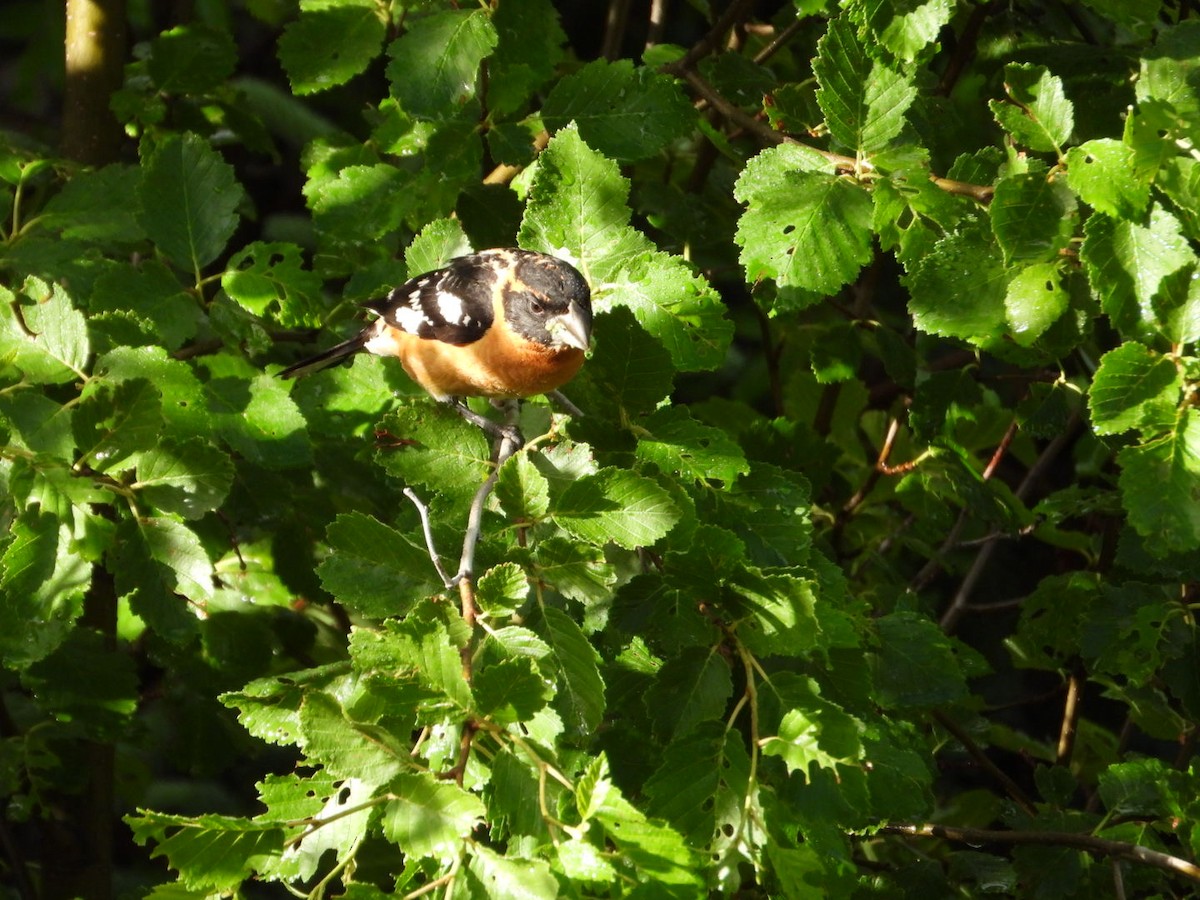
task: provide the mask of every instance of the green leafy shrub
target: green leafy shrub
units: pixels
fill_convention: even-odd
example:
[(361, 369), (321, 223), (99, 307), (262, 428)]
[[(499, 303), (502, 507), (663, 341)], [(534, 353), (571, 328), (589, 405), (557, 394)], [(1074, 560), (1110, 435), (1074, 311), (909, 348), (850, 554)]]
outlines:
[[(303, 0), (293, 15), (266, 4), (199, 6), (197, 21), (143, 34), (111, 105), (128, 135), (129, 159), (85, 168), (12, 131), (0, 134), (0, 514), (0, 637), (5, 709), (0, 775), (6, 799), (7, 875), (45, 896), (109, 896), (112, 879), (131, 895), (463, 896), (893, 896), (914, 893), (1183, 896), (1200, 876), (1200, 779), (1193, 756), (1200, 706), (1196, 587), (1200, 546), (1200, 414), (1195, 407), (1200, 331), (1200, 30), (1184, 3), (785, 3), (762, 19), (741, 1), (709, 18), (681, 3), (647, 42), (634, 18), (610, 27), (599, 59), (575, 5), (523, 0), (480, 5)], [(520, 411), (526, 446), (495, 469), (489, 438), (413, 388), (396, 363), (371, 357), (291, 383), (274, 376), (286, 363), (359, 327), (354, 306), (472, 249), (515, 245), (571, 258), (591, 282), (597, 316), (592, 357), (565, 391), (585, 416), (562, 416), (537, 399)], [(483, 484), (489, 485), (472, 576), (448, 588), (432, 561), (420, 515), (450, 571)], [(73, 821), (101, 871), (65, 863), (61, 821)], [(263, 74), (262, 45), (274, 45), (286, 81)]]

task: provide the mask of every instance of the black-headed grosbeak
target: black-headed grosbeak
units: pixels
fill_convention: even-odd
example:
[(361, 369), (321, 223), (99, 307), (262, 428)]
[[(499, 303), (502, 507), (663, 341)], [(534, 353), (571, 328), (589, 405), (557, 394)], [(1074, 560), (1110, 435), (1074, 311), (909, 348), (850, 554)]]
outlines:
[[(445, 267), (410, 279), (381, 299), (364, 304), (379, 317), (351, 339), (282, 370), (280, 377), (298, 377), (331, 366), (360, 351), (399, 358), (408, 375), (438, 401), (455, 403), (465, 411), (458, 398), (474, 396), (503, 400), (553, 393), (578, 372), (590, 342), (592, 315), (589, 285), (571, 264), (551, 255), (517, 249), (493, 249), (452, 259)], [(466, 417), (482, 425), (472, 413)]]

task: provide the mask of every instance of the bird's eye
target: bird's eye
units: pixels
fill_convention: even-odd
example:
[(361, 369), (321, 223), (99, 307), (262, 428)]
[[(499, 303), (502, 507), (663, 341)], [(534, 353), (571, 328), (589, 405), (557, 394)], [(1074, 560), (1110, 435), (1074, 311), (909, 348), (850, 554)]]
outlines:
[(535, 300), (530, 302), (530, 310), (534, 315), (539, 316), (544, 314), (545, 310), (542, 304)]

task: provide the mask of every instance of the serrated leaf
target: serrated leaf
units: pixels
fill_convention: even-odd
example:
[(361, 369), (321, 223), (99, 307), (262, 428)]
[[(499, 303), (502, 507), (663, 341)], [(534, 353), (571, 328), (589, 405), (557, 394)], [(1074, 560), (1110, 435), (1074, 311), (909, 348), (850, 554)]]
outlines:
[(490, 568), (480, 576), (476, 585), (476, 602), (483, 613), (493, 616), (509, 616), (525, 602), (529, 592), (529, 582), (523, 570), (516, 563), (506, 562)]
[(459, 220), (443, 218), (428, 223), (414, 238), (405, 252), (405, 260), (408, 271), (412, 277), (440, 268), (456, 257), (474, 252)]
[(147, 342), (174, 350), (196, 335), (200, 313), (194, 297), (186, 292), (179, 280), (163, 262), (151, 258), (137, 268), (122, 266), (105, 273), (97, 281), (89, 306), (91, 313), (132, 313), (146, 322)]
[(1007, 101), (990, 101), (989, 105), (998, 123), (1021, 145), (1036, 151), (1059, 153), (1061, 148), (1069, 139), (1074, 128), (1074, 110), (1064, 91), (1062, 80), (1043, 66), (1013, 63), (1005, 66), (1005, 88), (1008, 96)]
[(1007, 323), (1007, 312), (1005, 306), (1009, 277), (997, 248), (976, 232), (969, 230), (953, 234), (939, 242), (933, 251), (915, 263), (905, 280), (910, 294), (909, 309), (918, 328), (929, 333), (962, 338), (986, 345), (1002, 333)]
[(268, 243), (255, 241), (231, 257), (222, 278), (222, 287), (231, 298), (248, 311), (261, 318), (272, 314), (283, 326), (295, 328), (315, 327), (321, 324), (326, 310), (321, 297), (321, 279), (314, 273), (303, 268), (300, 246), (279, 242)]
[(56, 517), (32, 507), (9, 525), (10, 539), (0, 559), (0, 658), (7, 669), (19, 670), (48, 655), (69, 636), (83, 608), (82, 600), (91, 580), (91, 564), (72, 552), (70, 530), (60, 525)]
[(648, 872), (653, 872), (656, 880), (668, 886), (678, 886), (679, 891), (700, 892), (703, 888), (692, 855), (679, 833), (672, 828), (648, 817), (626, 800), (614, 784), (606, 792), (602, 806), (598, 809), (594, 820), (602, 825), (607, 836), (633, 865)]
[(669, 495), (653, 481), (625, 470), (609, 468), (592, 475), (585, 476), (569, 485), (556, 499), (552, 507), (551, 516), (558, 525), (576, 537), (597, 545), (611, 542), (628, 549), (650, 545), (668, 533), (679, 519), (679, 512)]
[(558, 537), (552, 537), (540, 542), (535, 549), (533, 570), (536, 578), (554, 588), (564, 596), (586, 605), (601, 602), (611, 597), (613, 587), (617, 581), (617, 575), (613, 566), (607, 562), (601, 549)]
[(1040, 262), (1053, 260), (1068, 244), (1074, 233), (1074, 200), (1061, 179), (1047, 179), (1042, 173), (1011, 174), (997, 182), (989, 211), (993, 229), (1007, 264), (1017, 261), (1031, 261)]
[(237, 208), (243, 199), (243, 192), (235, 177), (234, 171), (202, 137), (190, 132), (181, 136), (171, 136), (158, 145), (150, 156), (142, 161), (143, 178), (138, 193), (140, 203), (139, 222), (155, 245), (178, 267), (189, 273), (198, 273), (222, 252), (238, 224)]
[(568, 40), (559, 22), (559, 12), (550, 0), (526, 0), (521, 3), (500, 5), (495, 8), (492, 19), (498, 35), (498, 42), (495, 52), (489, 60), (489, 76), (486, 105), (497, 118), (520, 109), (535, 91), (553, 76), (564, 55), (563, 46)]
[(379, 53), (386, 33), (386, 20), (374, 0), (301, 0), (299, 18), (286, 26), (279, 40), (278, 55), (295, 93), (301, 95), (315, 93), (344, 83), (362, 72)]
[(668, 407), (657, 411), (639, 424), (645, 433), (639, 433), (637, 459), (654, 463), (663, 472), (702, 482), (711, 479), (731, 486), (739, 475), (749, 473), (749, 465), (740, 446), (722, 430), (697, 422), (684, 407)]
[(1094, 291), (1099, 295), (1102, 307), (1120, 329), (1137, 332), (1156, 320), (1152, 303), (1165, 277), (1194, 262), (1195, 257), (1173, 216), (1156, 203), (1151, 210), (1148, 225), (1113, 218), (1100, 213), (1090, 216), (1084, 228), (1085, 238), (1080, 250), (1080, 256)]
[(291, 837), (284, 854), (256, 867), (259, 875), (265, 879), (308, 880), (317, 872), (325, 852), (332, 850), (336, 861), (341, 862), (349, 857), (365, 838), (375, 807), (369, 803), (377, 787), (357, 778), (337, 779), (324, 769), (309, 778), (300, 778), (293, 774), (283, 777), (269, 776), (262, 787), (262, 803), (268, 805), (268, 813), (255, 818), (259, 821), (288, 824), (297, 820), (312, 820), (303, 833)]
[(153, 629), (168, 640), (180, 641), (194, 634), (197, 620), (189, 604), (202, 612), (214, 593), (212, 564), (197, 535), (185, 525), (170, 517), (141, 517), (135, 522), (123, 521), (118, 525), (114, 554), (114, 579), (118, 598), (128, 598), (132, 609)]
[(655, 675), (654, 682), (643, 697), (658, 740), (666, 744), (684, 737), (706, 721), (719, 720), (727, 707), (733, 688), (729, 662), (711, 647), (688, 648), (664, 664)]
[(576, 264), (592, 286), (594, 302), (601, 313), (609, 303), (628, 306), (646, 330), (667, 348), (676, 367), (685, 370), (713, 368), (721, 363), (733, 331), (718, 297), (705, 280), (695, 275), (682, 261), (657, 251), (644, 235), (629, 225), (631, 212), (627, 204), (630, 184), (622, 177), (616, 164), (584, 144), (575, 125), (560, 129), (539, 158), (518, 239), (521, 246), (557, 255)]
[(317, 571), (323, 586), (341, 602), (364, 615), (375, 617), (402, 615), (420, 598), (442, 587), (425, 548), (412, 543), (397, 531), (362, 513), (352, 512), (339, 515), (328, 527), (327, 538), (334, 552), (321, 563)]
[(1190, 551), (1200, 546), (1200, 411), (1188, 410), (1168, 434), (1147, 443), (1123, 449), (1116, 458), (1122, 468), (1119, 483), (1129, 522), (1138, 533), (1154, 540), (1146, 546), (1155, 554)]
[(472, 687), (478, 713), (502, 724), (506, 724), (528, 720), (546, 705), (553, 692), (532, 659), (525, 657), (498, 661), (478, 668), (473, 672)]
[(503, 464), (496, 486), (496, 495), (510, 522), (514, 524), (530, 524), (538, 522), (547, 514), (549, 507), (549, 485), (545, 478), (538, 470), (527, 454), (516, 454)]
[(1082, 200), (1098, 211), (1119, 219), (1135, 219), (1143, 213), (1149, 200), (1150, 190), (1147, 182), (1137, 177), (1134, 162), (1134, 150), (1120, 140), (1105, 138), (1086, 142), (1069, 150), (1066, 155), (1069, 185)]
[(90, 351), (86, 321), (83, 315), (74, 308), (66, 291), (58, 284), (51, 286), (36, 278), (28, 278), (18, 296), (0, 284), (0, 364), (5, 369), (16, 368), (17, 377), (36, 384), (58, 384), (84, 377), (84, 368)]
[(831, 134), (841, 144), (862, 154), (869, 154), (884, 148), (905, 126), (904, 115), (918, 93), (911, 79), (880, 60), (870, 58), (867, 48), (860, 42), (854, 26), (846, 16), (840, 16), (830, 20), (826, 33), (818, 43), (812, 69), (820, 86), (817, 97)]
[(130, 488), (143, 491), (143, 496), (161, 511), (178, 514), (193, 520), (221, 506), (232, 484), (234, 469), (228, 455), (201, 439), (178, 441), (166, 439), (140, 456), (137, 468), (137, 480)]
[(95, 170), (83, 169), (75, 173), (47, 203), (40, 220), (46, 227), (61, 229), (62, 237), (102, 243), (126, 244), (144, 240), (145, 234), (137, 223), (134, 204), (113, 204), (113, 197), (131, 197), (136, 194), (142, 173), (137, 166), (113, 164)]
[(84, 465), (101, 472), (118, 470), (136, 454), (155, 446), (161, 433), (163, 424), (161, 396), (150, 380), (134, 379), (112, 385), (103, 383), (96, 389), (85, 394), (72, 420), (74, 434), (80, 453), (78, 465)]
[(470, 862), (462, 874), (469, 896), (494, 900), (556, 900), (561, 895), (558, 882), (545, 861), (506, 857), (491, 850), (482, 844), (476, 842), (473, 846)]
[(962, 668), (952, 648), (951, 639), (944, 635), (931, 620), (913, 613), (901, 611), (892, 613), (877, 620), (875, 624), (878, 631), (880, 651), (876, 664), (879, 701), (889, 707), (923, 707), (942, 706), (961, 701), (969, 693)]
[(435, 781), (428, 773), (399, 775), (389, 786), (393, 798), (383, 808), (382, 826), (384, 835), (410, 856), (448, 860), (457, 854), (460, 843), (486, 815), (483, 805), (478, 798), (452, 783)]
[(319, 231), (347, 242), (367, 242), (376, 240), (397, 228), (403, 220), (409, 202), (405, 193), (405, 175), (393, 165), (377, 163), (350, 165), (343, 167), (332, 178), (314, 178), (312, 171), (303, 191), (315, 225)]
[(690, 131), (695, 120), (695, 111), (674, 80), (646, 67), (635, 67), (630, 60), (611, 61), (598, 59), (560, 80), (549, 93), (542, 108), (542, 121), (552, 134), (574, 121), (582, 139), (599, 152), (622, 161), (632, 162), (651, 156)]
[(591, 734), (601, 722), (605, 706), (605, 689), (597, 665), (597, 654), (575, 622), (560, 610), (548, 607), (543, 609), (539, 620), (531, 624), (551, 649), (552, 653), (545, 661), (545, 665), (556, 673), (557, 690), (553, 703), (573, 737), (581, 738)]
[(0, 424), (11, 431), (7, 438), (13, 446), (23, 448), (37, 454), (44, 454), (65, 463), (75, 461), (76, 444), (72, 428), (74, 406), (57, 403), (39, 392), (31, 391), (19, 391), (0, 394)]
[(1136, 427), (1152, 435), (1172, 425), (1182, 396), (1183, 384), (1179, 371), (1171, 360), (1132, 340), (1103, 355), (1089, 393), (1089, 404), (1094, 432), (1101, 435), (1119, 434)]
[(180, 25), (163, 32), (149, 43), (149, 54), (146, 61), (147, 70), (157, 89), (165, 94), (200, 94), (213, 90), (233, 74), (237, 59), (237, 49), (230, 33), (200, 24), (192, 25)]
[(330, 773), (342, 778), (356, 778), (376, 788), (388, 783), (412, 765), (409, 749), (395, 736), (381, 728), (356, 721), (338, 699), (322, 691), (308, 691), (303, 696), (299, 710), (299, 743), (308, 758), (323, 765)]
[(584, 371), (584, 380), (597, 388), (588, 398), (585, 388), (578, 400), (598, 414), (606, 408), (613, 409), (614, 418), (624, 417), (629, 419), (653, 409), (670, 391), (674, 373), (669, 355), (658, 340), (646, 332), (626, 308), (617, 308), (596, 317), (593, 328), (593, 354)]
[(824, 769), (835, 769), (839, 763), (853, 762), (862, 755), (860, 735), (863, 729), (862, 724), (834, 703), (820, 696), (819, 688), (814, 679), (783, 673), (758, 689), (777, 696), (781, 716), (777, 733), (762, 739), (763, 755), (781, 757), (790, 772), (810, 777), (809, 767), (814, 764)]
[(383, 420), (381, 428), (400, 442), (400, 447), (380, 449), (378, 458), (387, 471), (408, 485), (422, 485), (438, 492), (461, 504), (467, 504), (490, 472), (490, 443), (482, 429), (468, 423), (444, 405), (424, 402), (398, 408)]
[(496, 48), (498, 37), (488, 13), (481, 9), (443, 11), (415, 20), (410, 30), (389, 46), (388, 54), (393, 58), (386, 69), (392, 92), (407, 114), (423, 119), (442, 119), (454, 114), (457, 109), (475, 96), (480, 63)]
[(870, 195), (854, 182), (827, 171), (813, 171), (809, 151), (787, 144), (763, 151), (747, 163), (735, 186), (735, 198), (749, 205), (739, 221), (735, 239), (742, 248), (740, 258), (749, 282), (772, 277), (780, 287), (795, 287), (832, 295), (854, 278), (860, 267), (870, 260), (872, 209)]
[(263, 373), (250, 382), (247, 397), (245, 381), (233, 378), (210, 381), (207, 386), (210, 406), (215, 414), (217, 429), (233, 449), (252, 462), (270, 469), (287, 469), (309, 465), (312, 452), (306, 431), (304, 417), (288, 393), (288, 383)]
[(1180, 799), (1172, 788), (1183, 787), (1184, 774), (1167, 768), (1159, 759), (1147, 758), (1112, 764), (1100, 775), (1097, 788), (1106, 808), (1111, 815), (1122, 817), (1147, 817), (1152, 818), (1169, 814), (1173, 807), (1178, 808)]
[(135, 840), (140, 846), (152, 841), (156, 844), (150, 858), (165, 857), (169, 866), (179, 872), (180, 880), (191, 889), (227, 892), (239, 888), (267, 858), (280, 856), (287, 835), (285, 829), (272, 822), (265, 823), (239, 818), (214, 815), (187, 817), (140, 810), (137, 814), (124, 817)]
[(1059, 281), (1060, 275), (1056, 263), (1036, 263), (1024, 267), (1015, 272), (1008, 286), (1005, 297), (1006, 316), (1013, 339), (1022, 346), (1030, 346), (1056, 321), (1066, 312), (1069, 306), (1069, 298)]
[(937, 39), (942, 28), (948, 24), (956, 8), (955, 0), (906, 0), (906, 2), (891, 4), (880, 4), (872, 9), (867, 24), (876, 38), (899, 59), (908, 62), (914, 61), (922, 50)]

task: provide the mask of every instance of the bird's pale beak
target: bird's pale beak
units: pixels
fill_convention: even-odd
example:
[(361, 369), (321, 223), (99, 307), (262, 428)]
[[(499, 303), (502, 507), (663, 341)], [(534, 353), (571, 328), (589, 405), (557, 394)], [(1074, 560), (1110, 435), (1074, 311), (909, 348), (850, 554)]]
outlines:
[(554, 340), (564, 345), (586, 351), (590, 344), (590, 334), (591, 316), (576, 302), (572, 300), (567, 311), (548, 321), (547, 328)]

